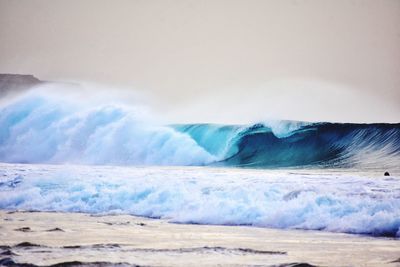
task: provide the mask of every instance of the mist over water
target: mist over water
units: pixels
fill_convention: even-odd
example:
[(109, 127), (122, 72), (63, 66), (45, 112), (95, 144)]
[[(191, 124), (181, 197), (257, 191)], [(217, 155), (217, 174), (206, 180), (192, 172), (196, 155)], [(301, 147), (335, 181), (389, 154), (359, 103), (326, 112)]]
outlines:
[[(384, 99), (368, 92), (359, 93), (356, 89), (349, 85), (315, 79), (294, 79), (286, 78), (272, 80), (255, 86), (246, 85), (217, 88), (213, 92), (202, 91), (177, 106), (168, 106), (163, 115), (173, 123), (192, 123), (245, 124), (256, 123), (266, 120), (290, 120), (316, 122), (325, 121), (343, 123), (400, 123), (398, 98)], [(166, 104), (160, 101), (159, 108)]]

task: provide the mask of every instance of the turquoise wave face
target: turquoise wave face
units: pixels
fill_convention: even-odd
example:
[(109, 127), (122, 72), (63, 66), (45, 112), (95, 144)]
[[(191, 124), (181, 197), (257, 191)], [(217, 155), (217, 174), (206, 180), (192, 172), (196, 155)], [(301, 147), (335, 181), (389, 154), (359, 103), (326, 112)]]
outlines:
[(23, 163), (64, 163), (121, 165), (202, 165), (265, 168), (296, 167), (353, 167), (387, 169), (400, 168), (400, 124), (350, 124), (328, 123), (309, 123), (290, 121), (279, 121), (249, 125), (226, 125), (204, 124), (166, 125), (157, 124), (151, 118), (143, 116), (141, 111), (136, 107), (129, 107), (113, 104), (94, 106), (79, 106), (72, 102), (35, 91), (29, 93), (15, 101), (0, 108), (0, 162)]
[(299, 166), (340, 167), (387, 168), (397, 168), (400, 162), (400, 124), (351, 124), (329, 123), (306, 123), (283, 121), (270, 126), (266, 124), (257, 124), (249, 126), (235, 126), (199, 124), (174, 126), (177, 130), (190, 135), (197, 143), (210, 153), (216, 156), (219, 160), (216, 165), (251, 167), (295, 167)]

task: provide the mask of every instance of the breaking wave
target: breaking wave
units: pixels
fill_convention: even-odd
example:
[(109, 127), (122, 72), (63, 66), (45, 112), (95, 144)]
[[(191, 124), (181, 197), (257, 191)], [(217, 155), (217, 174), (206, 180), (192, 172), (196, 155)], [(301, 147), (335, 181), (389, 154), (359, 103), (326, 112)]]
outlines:
[(25, 97), (0, 109), (0, 161), (17, 163), (67, 163), (90, 164), (141, 165), (203, 165), (214, 160), (212, 156), (187, 135), (166, 126), (161, 126), (144, 119), (141, 111), (126, 106), (114, 105), (106, 105), (92, 108), (83, 108), (57, 99), (53, 99), (36, 93), (30, 93)]
[(328, 123), (309, 123), (290, 121), (280, 121), (261, 123), (247, 126), (204, 124), (164, 125), (155, 122), (138, 108), (114, 104), (91, 106), (77, 105), (72, 101), (52, 96), (35, 90), (0, 108), (0, 161), (11, 163), (62, 163), (124, 165), (206, 165), (266, 168), (307, 166), (332, 167), (395, 168), (400, 161), (400, 124), (350, 124)]
[(389, 168), (397, 168), (400, 162), (400, 124), (351, 124), (329, 123), (309, 123), (282, 121), (277, 124), (266, 123), (247, 126), (235, 126), (199, 124), (174, 126), (176, 129), (188, 134), (210, 153), (218, 157), (220, 161), (213, 163), (219, 165), (249, 167), (291, 167), (295, 166), (312, 167), (336, 167)]

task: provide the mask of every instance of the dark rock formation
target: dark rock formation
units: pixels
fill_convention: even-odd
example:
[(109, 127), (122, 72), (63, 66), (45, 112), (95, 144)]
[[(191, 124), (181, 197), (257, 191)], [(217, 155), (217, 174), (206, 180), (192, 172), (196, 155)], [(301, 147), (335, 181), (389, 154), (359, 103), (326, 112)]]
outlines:
[(41, 245), (36, 244), (28, 242), (22, 242), (20, 243), (15, 245), (14, 247), (41, 247)]
[(54, 231), (64, 232), (64, 230), (60, 228), (56, 227), (57, 228), (53, 228), (45, 231), (49, 232), (56, 232)]
[(390, 173), (386, 171), (384, 174), (384, 176), (390, 176)]
[(4, 97), (8, 95), (22, 92), (42, 83), (44, 83), (32, 75), (7, 74), (0, 74), (0, 98)]
[(14, 231), (28, 232), (32, 232), (31, 228), (29, 227), (20, 227), (22, 228), (14, 229)]

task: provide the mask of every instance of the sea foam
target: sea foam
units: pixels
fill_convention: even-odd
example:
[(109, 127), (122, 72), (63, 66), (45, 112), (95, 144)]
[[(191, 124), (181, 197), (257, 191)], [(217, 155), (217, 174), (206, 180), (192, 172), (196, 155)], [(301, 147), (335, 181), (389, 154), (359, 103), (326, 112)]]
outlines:
[(205, 167), (127, 167), (59, 165), (24, 165), (0, 164), (0, 208), (12, 210), (17, 209), (49, 211), (84, 212), (98, 214), (128, 214), (168, 219), (173, 222), (186, 223), (235, 225), (245, 225), (289, 229), (308, 229), (350, 233), (391, 236), (400, 237), (400, 177), (385, 177), (370, 173), (356, 174), (324, 170), (304, 171), (225, 169)]

